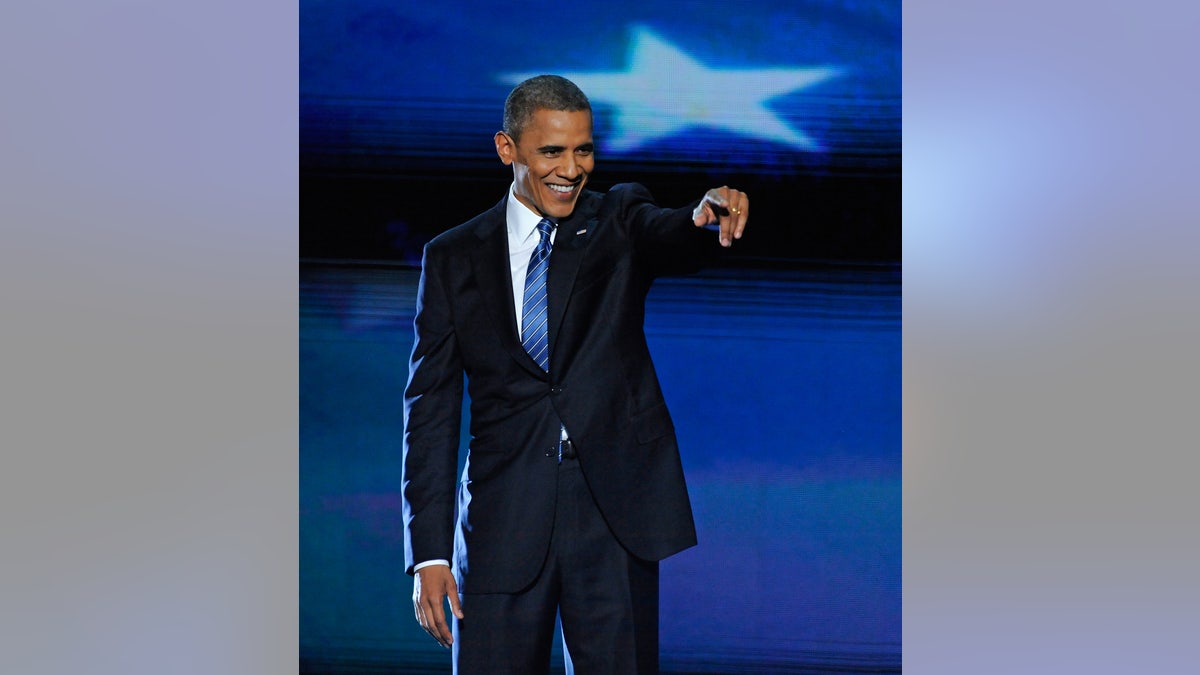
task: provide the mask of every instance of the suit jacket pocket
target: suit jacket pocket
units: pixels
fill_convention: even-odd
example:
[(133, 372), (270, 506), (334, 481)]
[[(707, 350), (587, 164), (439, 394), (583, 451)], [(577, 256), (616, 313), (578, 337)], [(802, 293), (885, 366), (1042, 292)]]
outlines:
[(664, 402), (633, 416), (633, 425), (639, 443), (648, 443), (668, 435), (674, 432), (673, 423)]

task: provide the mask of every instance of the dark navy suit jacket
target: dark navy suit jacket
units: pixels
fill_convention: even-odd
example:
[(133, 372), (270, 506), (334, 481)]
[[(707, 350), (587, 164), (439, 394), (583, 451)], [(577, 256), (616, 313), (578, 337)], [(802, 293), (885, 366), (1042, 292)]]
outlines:
[[(546, 556), (554, 518), (560, 427), (564, 423), (574, 443), (588, 487), (616, 538), (635, 557), (658, 561), (697, 542), (672, 419), (668, 413), (643, 331), (645, 298), (655, 276), (693, 271), (716, 245), (716, 235), (692, 225), (692, 204), (681, 209), (660, 209), (643, 186), (623, 183), (602, 194), (584, 190), (571, 216), (558, 224), (548, 277), (549, 373), (542, 371), (523, 349), (516, 329), (506, 229), (506, 198), (487, 212), (434, 238), (425, 248), (415, 321), (416, 337), (406, 391), (403, 488), (407, 571), (430, 558), (452, 560), (461, 593), (518, 592), (536, 577)], [(464, 372), (472, 401), (468, 463), (461, 477), (456, 476)]]

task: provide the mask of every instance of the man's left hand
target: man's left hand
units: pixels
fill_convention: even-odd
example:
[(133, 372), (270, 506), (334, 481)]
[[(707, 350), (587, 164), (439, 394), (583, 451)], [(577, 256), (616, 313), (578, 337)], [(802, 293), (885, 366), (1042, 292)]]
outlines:
[(749, 203), (748, 197), (745, 193), (725, 186), (707, 191), (700, 203), (693, 212), (693, 221), (698, 228), (716, 223), (719, 227), (719, 239), (721, 246), (730, 247), (734, 239), (740, 239), (743, 233), (748, 219)]

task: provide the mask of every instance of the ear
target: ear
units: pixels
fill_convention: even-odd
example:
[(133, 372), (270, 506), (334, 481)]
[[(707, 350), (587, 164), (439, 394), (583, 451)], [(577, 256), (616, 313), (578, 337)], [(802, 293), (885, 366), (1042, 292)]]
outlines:
[(511, 165), (515, 159), (516, 155), (516, 145), (512, 138), (502, 131), (498, 131), (494, 137), (495, 144), (497, 153), (504, 165)]

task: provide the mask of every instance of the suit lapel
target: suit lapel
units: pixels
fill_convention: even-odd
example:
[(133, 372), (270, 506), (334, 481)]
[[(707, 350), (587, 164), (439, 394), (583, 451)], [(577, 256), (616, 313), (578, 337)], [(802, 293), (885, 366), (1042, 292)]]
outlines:
[(478, 286), (491, 320), (497, 328), (501, 344), (518, 363), (533, 374), (543, 378), (547, 375), (526, 352), (516, 331), (515, 309), (512, 292), (512, 281), (508, 248), (506, 218), (507, 197), (490, 211), (476, 232), (482, 243), (471, 251), (472, 266), (478, 279)]
[(576, 276), (583, 260), (589, 238), (586, 233), (594, 228), (597, 222), (595, 211), (595, 201), (589, 198), (590, 193), (585, 193), (573, 214), (559, 224), (551, 256), (547, 282), (548, 304), (548, 326), (551, 348), (551, 362), (554, 360), (554, 343), (562, 323)]
[[(472, 264), (479, 281), (479, 287), (492, 320), (498, 328), (502, 345), (522, 367), (543, 379), (547, 375), (526, 352), (516, 331), (515, 307), (513, 302), (506, 219), (507, 196), (486, 215), (476, 232), (482, 243), (471, 252)], [(599, 222), (596, 213), (598, 201), (592, 193), (585, 193), (572, 216), (559, 223), (551, 256), (547, 282), (548, 304), (548, 324), (552, 362), (554, 358), (553, 345), (563, 320), (577, 273), (583, 260), (589, 238), (587, 234)]]

